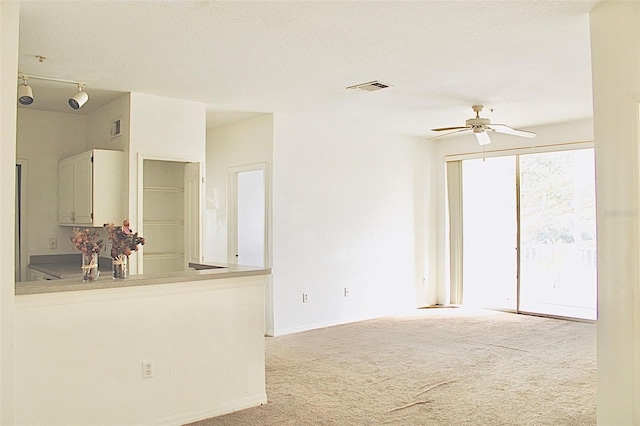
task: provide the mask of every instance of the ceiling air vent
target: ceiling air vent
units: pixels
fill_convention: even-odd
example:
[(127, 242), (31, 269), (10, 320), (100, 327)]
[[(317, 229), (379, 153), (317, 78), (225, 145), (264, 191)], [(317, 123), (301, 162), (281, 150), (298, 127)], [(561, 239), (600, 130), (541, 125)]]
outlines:
[(378, 81), (372, 81), (370, 82), (364, 83), (347, 87), (347, 89), (358, 89), (371, 92), (371, 91), (375, 91), (391, 87), (391, 85)]

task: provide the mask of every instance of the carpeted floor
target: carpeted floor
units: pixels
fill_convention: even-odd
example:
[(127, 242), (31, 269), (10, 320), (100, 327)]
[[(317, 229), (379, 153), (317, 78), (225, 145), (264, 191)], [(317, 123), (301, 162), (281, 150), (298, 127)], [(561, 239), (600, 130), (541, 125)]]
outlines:
[(268, 404), (195, 423), (199, 426), (230, 425), (520, 425), (586, 426), (596, 424), (596, 324), (495, 312), (451, 308), (417, 310), (414, 316), (384, 318), (266, 339), (266, 372)]

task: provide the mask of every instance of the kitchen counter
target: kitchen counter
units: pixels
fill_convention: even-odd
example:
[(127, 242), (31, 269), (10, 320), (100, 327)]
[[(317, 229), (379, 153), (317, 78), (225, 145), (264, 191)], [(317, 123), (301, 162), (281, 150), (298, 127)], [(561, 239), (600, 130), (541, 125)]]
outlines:
[(94, 282), (83, 282), (80, 267), (80, 260), (78, 255), (58, 255), (62, 256), (75, 256), (79, 258), (74, 261), (70, 262), (63, 258), (58, 258), (59, 262), (34, 262), (34, 258), (28, 267), (60, 279), (41, 281), (34, 281), (16, 282), (15, 295), (39, 294), (100, 289), (147, 286), (152, 285), (202, 281), (214, 279), (234, 278), (261, 275), (268, 275), (272, 272), (270, 268), (229, 264), (217, 262), (204, 262), (190, 265), (194, 270), (157, 274), (130, 275), (126, 280), (113, 280), (110, 273), (110, 263), (106, 270), (101, 257), (100, 262), (101, 276)]
[[(40, 272), (53, 279), (66, 279), (75, 278), (82, 279), (81, 262), (81, 254), (77, 254), (38, 255), (31, 256), (28, 268), (32, 270)], [(101, 273), (111, 270), (111, 259), (108, 257), (99, 257), (99, 268)]]

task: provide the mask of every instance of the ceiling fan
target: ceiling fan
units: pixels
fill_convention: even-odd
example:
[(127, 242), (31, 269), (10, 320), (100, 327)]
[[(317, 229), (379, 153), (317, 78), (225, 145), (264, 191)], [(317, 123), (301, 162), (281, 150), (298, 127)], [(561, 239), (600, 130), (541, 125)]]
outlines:
[(431, 129), (433, 131), (452, 131), (448, 133), (435, 136), (429, 139), (441, 137), (456, 133), (467, 131), (472, 131), (476, 137), (480, 145), (488, 145), (491, 141), (488, 135), (488, 131), (513, 135), (523, 137), (532, 138), (536, 136), (536, 133), (527, 131), (514, 129), (504, 124), (491, 124), (489, 118), (480, 118), (479, 113), (483, 110), (483, 105), (473, 105), (472, 108), (476, 115), (476, 116), (465, 121), (465, 126), (461, 126), (447, 127)]

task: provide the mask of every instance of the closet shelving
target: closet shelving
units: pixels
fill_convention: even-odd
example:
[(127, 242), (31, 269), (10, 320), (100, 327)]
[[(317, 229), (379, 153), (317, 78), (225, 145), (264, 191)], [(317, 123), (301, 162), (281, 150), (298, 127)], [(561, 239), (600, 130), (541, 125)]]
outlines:
[(176, 162), (153, 160), (144, 160), (143, 187), (143, 221), (145, 244), (143, 253), (144, 265), (144, 273), (160, 273), (184, 270), (185, 266), (184, 205), (184, 164)]

